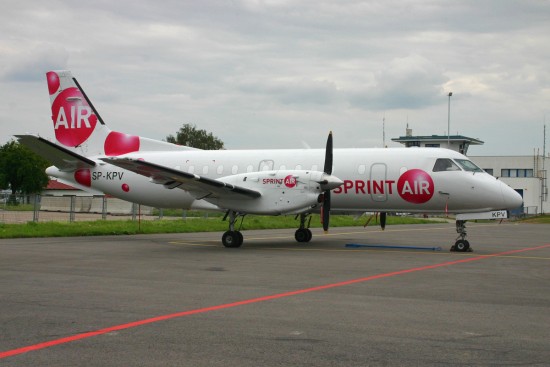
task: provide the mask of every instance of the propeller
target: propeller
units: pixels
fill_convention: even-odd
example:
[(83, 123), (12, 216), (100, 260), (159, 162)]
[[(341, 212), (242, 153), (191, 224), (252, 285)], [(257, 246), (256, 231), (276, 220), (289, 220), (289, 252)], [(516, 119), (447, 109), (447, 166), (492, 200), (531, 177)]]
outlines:
[[(324, 190), (323, 197), (323, 203), (321, 212), (321, 216), (323, 228), (325, 232), (328, 232), (330, 216), (331, 196), (331, 189), (330, 187)], [(327, 139), (325, 155), (324, 173), (330, 177), (332, 173), (333, 159), (333, 142), (332, 131), (330, 131)]]

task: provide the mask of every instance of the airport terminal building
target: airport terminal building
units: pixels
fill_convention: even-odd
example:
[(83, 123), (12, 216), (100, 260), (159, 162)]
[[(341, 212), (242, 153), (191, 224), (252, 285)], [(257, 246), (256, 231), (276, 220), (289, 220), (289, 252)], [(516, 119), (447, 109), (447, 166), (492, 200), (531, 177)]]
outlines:
[[(473, 162), (488, 173), (501, 180), (521, 194), (524, 200), (524, 207), (513, 214), (519, 215), (524, 214), (532, 215), (550, 212), (550, 204), (548, 200), (548, 166), (550, 166), (550, 157), (535, 153), (529, 156), (468, 156)], [(391, 140), (403, 144), (407, 147), (439, 147), (452, 149), (466, 155), (469, 146), (484, 144), (481, 140), (458, 135), (448, 135), (412, 136), (412, 129), (407, 129), (406, 135)]]

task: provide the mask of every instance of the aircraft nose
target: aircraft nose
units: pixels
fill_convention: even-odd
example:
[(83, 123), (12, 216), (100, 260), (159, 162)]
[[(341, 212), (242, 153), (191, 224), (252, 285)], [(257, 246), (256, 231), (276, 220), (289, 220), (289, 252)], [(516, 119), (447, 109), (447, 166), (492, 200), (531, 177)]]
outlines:
[(502, 194), (504, 203), (506, 209), (511, 210), (521, 207), (523, 203), (523, 199), (519, 193), (504, 183), (500, 181)]

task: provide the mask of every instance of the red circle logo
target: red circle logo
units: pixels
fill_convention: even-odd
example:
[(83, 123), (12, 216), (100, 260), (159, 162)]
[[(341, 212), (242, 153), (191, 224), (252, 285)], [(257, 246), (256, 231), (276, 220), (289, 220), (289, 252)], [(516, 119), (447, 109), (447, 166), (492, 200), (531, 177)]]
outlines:
[(75, 171), (74, 175), (75, 181), (84, 186), (91, 187), (91, 181), (92, 181), (91, 177), (91, 173), (89, 169), (80, 169), (76, 171)]
[(56, 139), (64, 145), (75, 147), (86, 141), (90, 136), (94, 130), (97, 123), (97, 118), (79, 90), (73, 87), (64, 90), (58, 95), (52, 105), (52, 118), (54, 125)]
[(140, 145), (140, 141), (139, 136), (135, 136), (124, 134), (119, 132), (111, 131), (107, 137), (104, 144), (104, 151), (107, 156), (116, 156), (121, 155), (132, 152), (139, 151)]
[(405, 201), (417, 204), (421, 204), (430, 200), (434, 193), (434, 184), (432, 179), (427, 172), (419, 169), (411, 169), (401, 175), (397, 183), (398, 193)]
[(291, 188), (295, 187), (297, 183), (296, 178), (291, 175), (289, 175), (285, 177), (284, 182), (285, 186), (289, 188)]
[(50, 96), (51, 95), (55, 94), (59, 89), (60, 85), (60, 80), (58, 74), (52, 71), (50, 72), (46, 73), (49, 92)]

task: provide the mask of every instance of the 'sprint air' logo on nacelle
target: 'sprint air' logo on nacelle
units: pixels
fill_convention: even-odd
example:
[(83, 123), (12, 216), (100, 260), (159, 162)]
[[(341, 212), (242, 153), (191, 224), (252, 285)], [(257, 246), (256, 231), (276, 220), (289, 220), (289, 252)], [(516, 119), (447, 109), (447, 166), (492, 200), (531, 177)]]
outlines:
[(279, 185), (283, 184), (288, 188), (293, 188), (297, 185), (297, 181), (295, 177), (293, 175), (289, 175), (284, 178), (285, 179), (279, 178), (264, 178), (262, 182), (263, 182), (264, 185), (275, 185), (279, 186)]
[[(80, 145), (88, 139), (96, 127), (97, 122), (97, 118), (79, 90), (75, 86), (64, 90), (59, 93), (52, 104), (52, 117), (56, 139), (61, 143), (65, 145), (74, 147)], [(59, 79), (56, 73), (48, 73), (47, 78), (50, 95), (54, 95), (59, 90)]]
[(293, 188), (296, 186), (297, 182), (295, 177), (291, 175), (289, 175), (285, 177), (284, 182), (285, 186), (289, 188)]
[(398, 192), (401, 198), (402, 198), (406, 201), (417, 204), (421, 204), (427, 202), (432, 198), (434, 191), (434, 184), (432, 179), (427, 172), (419, 169), (412, 169), (403, 173), (400, 177), (397, 183)]

